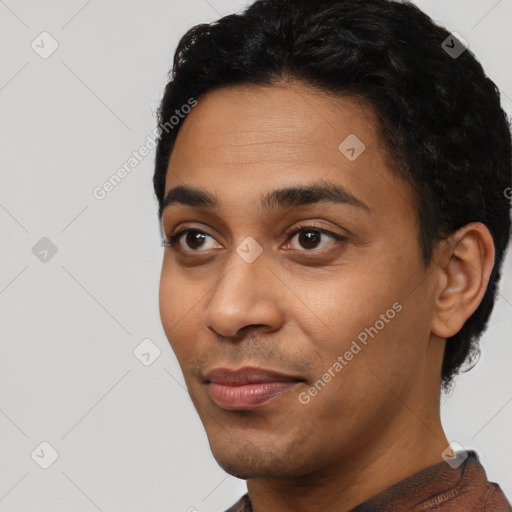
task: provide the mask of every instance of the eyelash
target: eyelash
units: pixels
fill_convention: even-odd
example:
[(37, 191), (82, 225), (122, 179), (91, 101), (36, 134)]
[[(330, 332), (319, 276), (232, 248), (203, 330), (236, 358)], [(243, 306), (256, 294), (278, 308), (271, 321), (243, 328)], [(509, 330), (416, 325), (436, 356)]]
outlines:
[[(287, 239), (293, 237), (297, 234), (303, 231), (316, 231), (333, 238), (337, 241), (343, 243), (347, 242), (347, 237), (338, 234), (328, 230), (312, 225), (305, 225), (295, 228), (293, 231), (286, 233)], [(175, 247), (179, 242), (181, 236), (189, 232), (194, 232), (206, 235), (212, 237), (209, 234), (194, 228), (186, 228), (170, 236), (169, 236), (162, 242), (162, 246), (168, 246), (175, 250)], [(185, 251), (191, 253), (199, 253), (204, 251), (198, 250), (194, 251)], [(311, 250), (304, 250), (304, 252), (315, 252), (315, 248)]]

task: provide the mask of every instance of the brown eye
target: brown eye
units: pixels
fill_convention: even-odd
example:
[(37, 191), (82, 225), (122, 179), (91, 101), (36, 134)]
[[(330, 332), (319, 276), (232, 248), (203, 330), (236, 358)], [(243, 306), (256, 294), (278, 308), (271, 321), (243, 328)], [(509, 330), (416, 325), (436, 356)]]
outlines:
[[(299, 247), (294, 247), (300, 250), (301, 249), (311, 250), (318, 249), (322, 249), (326, 246), (318, 247), (323, 242), (322, 237), (328, 237), (335, 242), (329, 245), (334, 245), (338, 242), (345, 242), (347, 239), (343, 236), (324, 229), (321, 229), (314, 226), (304, 226), (297, 229), (289, 235), (292, 239), (295, 235), (299, 235), (298, 240)], [(291, 242), (287, 245), (290, 246)]]
[(300, 244), (304, 247), (308, 249), (312, 249), (316, 248), (321, 238), (321, 233), (317, 230), (303, 230), (299, 235), (298, 239)]
[(186, 233), (184, 239), (187, 246), (195, 250), (200, 249), (202, 244), (204, 243), (205, 238), (205, 234), (198, 231), (191, 230)]
[[(176, 250), (182, 250), (185, 252), (201, 252), (201, 249), (204, 249), (204, 243), (207, 237), (212, 238), (210, 235), (199, 230), (188, 228), (190, 229), (185, 229), (167, 238), (165, 244)], [(178, 244), (179, 248), (175, 248)]]

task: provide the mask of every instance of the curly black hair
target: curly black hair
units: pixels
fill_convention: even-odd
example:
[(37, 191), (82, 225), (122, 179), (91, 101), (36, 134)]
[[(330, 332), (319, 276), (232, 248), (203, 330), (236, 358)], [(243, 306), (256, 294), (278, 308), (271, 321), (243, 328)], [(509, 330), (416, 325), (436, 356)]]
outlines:
[[(442, 369), (443, 388), (447, 388), (464, 363), (475, 361), (479, 353), (479, 339), (486, 326), (495, 303), (502, 264), (510, 236), (510, 205), (505, 191), (511, 187), (512, 169), (510, 121), (501, 107), (499, 89), (488, 77), (470, 49), (461, 48), (455, 36), (439, 25), (412, 3), (387, 0), (257, 0), (242, 12), (226, 16), (213, 23), (194, 26), (180, 39), (158, 113), (159, 124), (153, 183), (161, 219), (168, 162), (180, 127), (187, 116), (174, 116), (177, 110), (210, 91), (224, 87), (249, 84), (272, 85), (281, 80), (292, 78), (332, 93), (361, 97), (374, 108), (380, 123), (378, 130), (393, 163), (393, 170), (410, 184), (418, 200), (419, 242), (425, 265), (430, 263), (436, 243), (470, 222), (482, 222), (490, 230), (495, 246), (495, 262), (483, 300), (457, 334), (447, 339)], [(172, 126), (168, 121), (173, 116), (177, 121)], [(460, 55), (446, 50), (458, 48)]]

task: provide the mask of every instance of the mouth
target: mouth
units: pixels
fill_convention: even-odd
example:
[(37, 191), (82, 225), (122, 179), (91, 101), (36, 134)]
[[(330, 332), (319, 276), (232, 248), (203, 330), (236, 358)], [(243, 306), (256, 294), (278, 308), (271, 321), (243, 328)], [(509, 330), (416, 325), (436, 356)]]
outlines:
[(263, 405), (295, 387), (306, 380), (302, 378), (260, 368), (250, 367), (244, 367), (237, 370), (232, 370), (225, 368), (217, 368), (211, 371), (204, 377), (211, 398), (220, 408), (230, 410), (249, 410)]

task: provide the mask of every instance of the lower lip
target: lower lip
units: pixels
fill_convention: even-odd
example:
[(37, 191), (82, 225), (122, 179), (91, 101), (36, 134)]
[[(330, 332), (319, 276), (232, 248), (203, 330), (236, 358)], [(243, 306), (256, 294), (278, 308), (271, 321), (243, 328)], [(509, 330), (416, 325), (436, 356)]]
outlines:
[(213, 383), (208, 384), (210, 395), (216, 404), (223, 409), (238, 410), (245, 410), (254, 408), (260, 406), (296, 386), (299, 382), (272, 382), (256, 383), (238, 386), (228, 385)]

